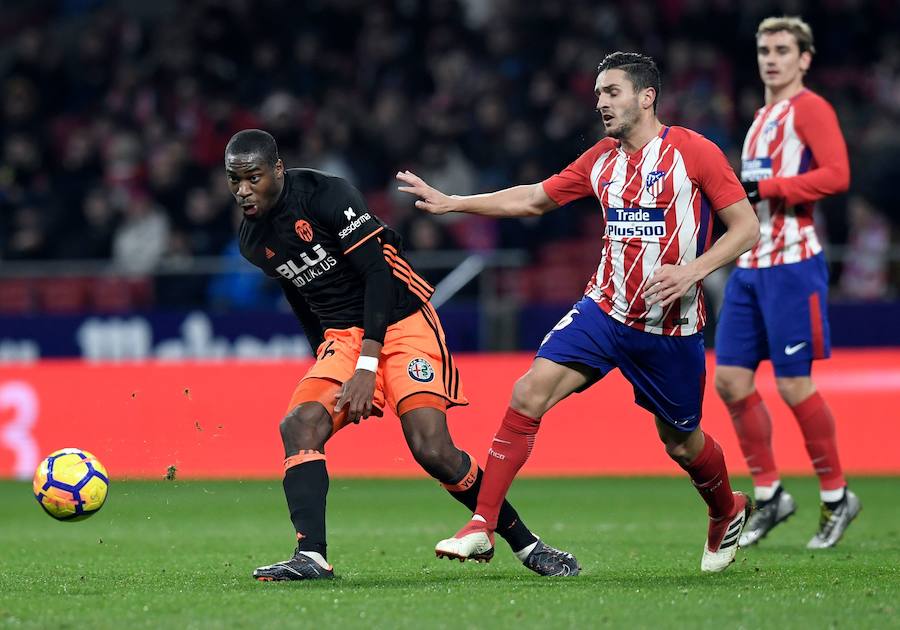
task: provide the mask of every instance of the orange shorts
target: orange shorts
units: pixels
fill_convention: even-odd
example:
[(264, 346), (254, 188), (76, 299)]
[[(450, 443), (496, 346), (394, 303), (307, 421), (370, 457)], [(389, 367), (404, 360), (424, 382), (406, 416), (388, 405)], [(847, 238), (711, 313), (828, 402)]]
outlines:
[[(373, 406), (380, 410), (389, 407), (399, 416), (398, 408), (405, 399), (417, 394), (430, 394), (439, 399), (442, 406), (467, 405), (456, 366), (444, 339), (444, 334), (436, 312), (430, 303), (425, 303), (420, 310), (387, 328), (376, 379)], [(327, 329), (324, 333), (324, 340), (316, 352), (317, 361), (299, 383), (291, 399), (288, 411), (305, 402), (321, 402), (332, 416), (337, 431), (344, 423), (334, 416), (335, 394), (340, 391), (340, 386), (353, 375), (362, 344), (364, 330), (359, 327), (345, 329)], [(340, 414), (346, 416), (346, 410)]]

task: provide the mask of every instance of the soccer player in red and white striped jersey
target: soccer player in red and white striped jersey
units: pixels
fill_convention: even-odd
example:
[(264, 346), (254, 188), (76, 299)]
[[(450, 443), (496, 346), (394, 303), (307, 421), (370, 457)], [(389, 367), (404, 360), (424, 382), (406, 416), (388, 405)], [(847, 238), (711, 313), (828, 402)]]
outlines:
[[(721, 572), (733, 561), (740, 532), (750, 511), (749, 497), (731, 491), (723, 454), (715, 440), (699, 428), (705, 372), (702, 330), (705, 319), (700, 281), (708, 274), (750, 248), (758, 239), (759, 225), (745, 193), (721, 151), (703, 136), (684, 128), (666, 126), (655, 117), (661, 81), (654, 60), (641, 54), (616, 52), (602, 60), (594, 92), (607, 135), (560, 173), (541, 182), (481, 195), (448, 197), (408, 171), (396, 175), (405, 185), (399, 189), (418, 196), (417, 207), (436, 214), (454, 211), (498, 217), (537, 216), (581, 197), (597, 198), (607, 224), (599, 264), (584, 296), (546, 336), (529, 371), (514, 386), (510, 406), (493, 441), (473, 520), (452, 538), (440, 541), (435, 550), (440, 557), (487, 558), (492, 553), (498, 508), (513, 479), (530, 454), (543, 414), (568, 395), (585, 389), (617, 367), (633, 385), (637, 404), (654, 415), (658, 433), (670, 457), (685, 469), (708, 506), (710, 521), (700, 569)], [(710, 247), (711, 212), (716, 212), (727, 227), (726, 233)], [(611, 438), (606, 448), (628, 448)]]
[(606, 229), (600, 263), (585, 292), (606, 314), (636, 330), (671, 336), (692, 335), (704, 327), (706, 314), (699, 280), (687, 286), (683, 295), (664, 308), (659, 302), (647, 301), (643, 294), (653, 273), (662, 265), (683, 266), (693, 262), (709, 248), (713, 212), (741, 201), (746, 195), (737, 183), (733, 171), (716, 145), (687, 128), (660, 125), (658, 134), (631, 154), (612, 135), (602, 139), (559, 174), (542, 183), (548, 197), (560, 205), (588, 196), (596, 197), (605, 211)]
[(811, 378), (812, 361), (829, 357), (830, 345), (827, 312), (828, 271), (813, 221), (814, 203), (827, 196), (844, 192), (849, 186), (849, 167), (846, 147), (835, 112), (825, 99), (806, 88), (803, 81), (815, 51), (810, 26), (797, 17), (770, 17), (760, 23), (756, 37), (759, 72), (765, 87), (765, 106), (759, 109), (746, 137), (742, 154), (742, 179), (750, 201), (754, 202), (761, 226), (760, 241), (739, 259), (727, 285), (716, 340), (716, 386), (731, 415), (753, 480), (758, 507), (740, 540), (742, 546), (753, 544), (796, 511), (794, 499), (782, 488), (772, 449), (770, 416), (754, 385), (755, 370), (762, 359), (772, 360), (779, 394), (791, 408), (804, 435), (807, 450), (820, 481), (821, 515), (819, 529), (807, 545), (814, 550), (835, 545), (860, 508), (859, 500), (846, 486), (837, 450), (834, 418)]

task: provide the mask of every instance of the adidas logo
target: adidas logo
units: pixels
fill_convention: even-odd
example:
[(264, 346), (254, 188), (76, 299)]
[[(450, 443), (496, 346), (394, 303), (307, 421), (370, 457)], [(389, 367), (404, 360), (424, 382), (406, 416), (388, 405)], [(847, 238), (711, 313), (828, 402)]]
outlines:
[(271, 259), (275, 256), (275, 252), (270, 249), (271, 248), (265, 247), (265, 254), (267, 259)]

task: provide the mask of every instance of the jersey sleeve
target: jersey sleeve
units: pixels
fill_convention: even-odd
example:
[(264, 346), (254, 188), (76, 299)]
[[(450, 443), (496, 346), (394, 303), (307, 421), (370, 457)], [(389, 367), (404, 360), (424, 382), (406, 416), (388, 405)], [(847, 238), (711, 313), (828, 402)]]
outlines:
[(332, 177), (315, 196), (313, 204), (318, 217), (337, 239), (342, 253), (361, 277), (365, 286), (363, 322), (364, 338), (383, 343), (390, 315), (394, 302), (394, 294), (392, 290), (392, 275), (379, 243), (374, 237), (383, 231), (384, 226), (379, 219), (370, 213), (362, 194), (345, 180)]
[(560, 206), (584, 197), (592, 196), (594, 192), (592, 186), (590, 177), (593, 166), (600, 152), (598, 143), (586, 151), (559, 173), (553, 175), (543, 181), (542, 185), (545, 192), (556, 204)]
[(313, 205), (317, 216), (339, 242), (342, 254), (346, 255), (383, 230), (383, 225), (369, 210), (361, 192), (343, 179), (333, 178), (314, 196)]
[(759, 182), (760, 198), (783, 198), (787, 205), (810, 203), (831, 195), (842, 193), (849, 188), (850, 170), (846, 144), (835, 111), (828, 102), (819, 97), (810, 96), (796, 102), (794, 123), (799, 137), (811, 153), (811, 168), (804, 173), (788, 177), (773, 177)]
[(743, 199), (747, 196), (732, 167), (719, 147), (703, 136), (695, 135), (691, 157), (693, 163), (688, 165), (688, 173), (698, 184), (704, 196), (709, 200), (712, 207), (715, 211), (721, 210)]

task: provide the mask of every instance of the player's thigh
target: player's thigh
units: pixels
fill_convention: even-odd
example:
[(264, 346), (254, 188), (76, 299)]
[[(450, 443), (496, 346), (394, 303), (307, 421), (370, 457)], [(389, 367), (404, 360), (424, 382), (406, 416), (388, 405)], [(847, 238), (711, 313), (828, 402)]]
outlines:
[(760, 288), (760, 300), (768, 336), (770, 356), (777, 377), (802, 377), (810, 375), (812, 361), (830, 356), (830, 330), (827, 315), (828, 272), (822, 254), (803, 261), (762, 270), (763, 278)]
[[(335, 398), (341, 389), (342, 384), (329, 379), (314, 377), (304, 377), (296, 387), (281, 425), (282, 438), (286, 446), (295, 442), (299, 434), (308, 435), (326, 430), (325, 440), (347, 424), (347, 409), (335, 414)], [(320, 425), (327, 428), (321, 430)], [(311, 448), (306, 445), (301, 448)]]
[(540, 418), (550, 409), (572, 393), (581, 391), (597, 380), (594, 370), (582, 364), (576, 363), (563, 364), (538, 356), (534, 360), (527, 372), (515, 382), (509, 406), (525, 415), (534, 418)]
[[(361, 346), (363, 330), (359, 328), (329, 329), (325, 331), (325, 339), (317, 350), (316, 361), (297, 386), (289, 402), (288, 413), (303, 403), (312, 402), (319, 402), (332, 418), (333, 432), (337, 431), (347, 424), (347, 408), (336, 414), (334, 410), (337, 396), (342, 386), (354, 373)], [(379, 373), (376, 378), (376, 387), (373, 404), (377, 409), (384, 409), (383, 375)]]
[(670, 336), (650, 334), (628, 328), (622, 338), (622, 351), (619, 366), (624, 376), (633, 386), (636, 403), (664, 420), (678, 431), (691, 432), (697, 428), (701, 419), (706, 377), (706, 359), (702, 333), (685, 336)]
[(549, 409), (570, 394), (581, 391), (601, 378), (615, 367), (615, 351), (614, 328), (616, 324), (591, 298), (584, 297), (572, 307), (543, 339), (531, 368), (514, 385), (511, 407), (531, 417), (540, 417)]
[(430, 304), (425, 304), (418, 312), (388, 327), (382, 351), (382, 368), (386, 403), (401, 417), (407, 408), (403, 402), (419, 394), (427, 394), (444, 400), (447, 406), (464, 405), (469, 404), (464, 393), (458, 368), (445, 340), (439, 318)]
[(759, 270), (738, 268), (733, 271), (726, 284), (725, 293), (716, 329), (715, 344), (716, 364), (739, 367), (754, 371), (761, 360), (769, 357), (769, 345), (767, 339), (766, 328), (757, 293), (757, 281)]

